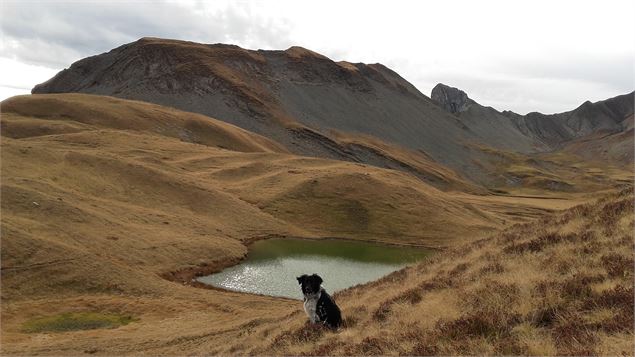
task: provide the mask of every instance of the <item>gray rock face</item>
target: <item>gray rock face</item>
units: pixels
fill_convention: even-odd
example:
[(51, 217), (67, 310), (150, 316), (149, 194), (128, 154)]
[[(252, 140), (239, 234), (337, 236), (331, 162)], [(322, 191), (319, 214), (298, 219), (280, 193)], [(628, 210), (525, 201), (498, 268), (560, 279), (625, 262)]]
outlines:
[(431, 99), (437, 103), (442, 107), (451, 113), (457, 113), (465, 111), (474, 102), (469, 98), (465, 92), (459, 89), (439, 83), (433, 89), (431, 93)]
[[(48, 81), (35, 87), (31, 93), (54, 93), (77, 92), (112, 96), (145, 101), (211, 116), (273, 139), (296, 154), (362, 162), (374, 165), (381, 161), (372, 152), (339, 144), (336, 133), (370, 136), (406, 149), (417, 151), (477, 182), (485, 182), (488, 174), (478, 163), (485, 155), (470, 144), (484, 144), (492, 148), (528, 153), (553, 149), (566, 140), (592, 132), (598, 128), (606, 129), (621, 128), (621, 122), (633, 109), (632, 95), (600, 103), (588, 103), (573, 111), (554, 115), (500, 113), (493, 108), (482, 106), (472, 100), (461, 90), (440, 84), (433, 89), (432, 100), (395, 72), (380, 64), (336, 62), (309, 50), (294, 46), (284, 51), (253, 51), (230, 45), (197, 43), (150, 38), (143, 38), (105, 53), (80, 60)], [(382, 167), (393, 167), (383, 162)]]
[(528, 153), (532, 152), (559, 149), (571, 141), (601, 132), (618, 133), (624, 130), (622, 122), (625, 118), (633, 114), (634, 98), (634, 93), (619, 96), (594, 103), (587, 101), (574, 110), (555, 114), (545, 114), (534, 112), (522, 115), (509, 111), (500, 112), (490, 107), (483, 106), (469, 98), (466, 93), (458, 89), (439, 83), (432, 91), (431, 98), (446, 110), (456, 116), (474, 133), (485, 143), (489, 145)]
[(478, 176), (482, 170), (472, 159), (480, 154), (464, 144), (478, 139), (454, 116), (441, 109), (431, 100), (395, 72), (380, 64), (336, 62), (306, 49), (293, 47), (285, 51), (253, 51), (234, 46), (219, 44), (212, 45), (162, 39), (144, 38), (105, 53), (80, 60), (48, 81), (35, 87), (32, 93), (53, 93), (78, 92), (113, 96), (150, 102), (210, 116), (273, 139), (296, 154), (370, 163), (366, 158), (373, 153), (360, 153), (338, 145), (332, 133), (351, 133), (355, 135), (369, 135), (388, 143), (416, 151), (421, 151), (434, 160), (470, 177)]

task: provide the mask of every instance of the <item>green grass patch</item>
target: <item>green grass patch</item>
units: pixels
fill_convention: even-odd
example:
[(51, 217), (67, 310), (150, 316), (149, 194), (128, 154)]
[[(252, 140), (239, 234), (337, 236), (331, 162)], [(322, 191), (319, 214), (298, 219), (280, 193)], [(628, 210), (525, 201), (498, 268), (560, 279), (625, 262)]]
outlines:
[(23, 324), (22, 330), (27, 333), (50, 332), (58, 332), (110, 328), (114, 328), (125, 325), (136, 320), (131, 316), (112, 313), (88, 312), (76, 312), (74, 313), (65, 313), (56, 315), (37, 318), (28, 321)]

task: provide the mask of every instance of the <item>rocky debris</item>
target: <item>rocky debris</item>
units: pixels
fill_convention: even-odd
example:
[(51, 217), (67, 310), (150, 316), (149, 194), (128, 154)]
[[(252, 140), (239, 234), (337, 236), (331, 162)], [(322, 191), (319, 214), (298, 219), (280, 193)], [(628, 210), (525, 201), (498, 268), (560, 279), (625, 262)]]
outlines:
[(474, 103), (467, 95), (465, 92), (459, 89), (439, 83), (432, 90), (431, 95), (431, 99), (437, 103), (446, 110), (452, 113), (457, 113), (466, 111), (469, 106)]

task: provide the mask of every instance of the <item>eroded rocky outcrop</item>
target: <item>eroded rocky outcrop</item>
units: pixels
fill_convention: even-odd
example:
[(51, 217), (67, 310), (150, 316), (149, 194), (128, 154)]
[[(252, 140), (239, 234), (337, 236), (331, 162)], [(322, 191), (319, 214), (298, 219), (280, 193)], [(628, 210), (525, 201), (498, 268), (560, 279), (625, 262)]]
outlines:
[(474, 103), (467, 95), (465, 92), (459, 89), (439, 83), (433, 89), (431, 93), (431, 99), (437, 103), (442, 107), (451, 113), (457, 113), (465, 111), (470, 105)]

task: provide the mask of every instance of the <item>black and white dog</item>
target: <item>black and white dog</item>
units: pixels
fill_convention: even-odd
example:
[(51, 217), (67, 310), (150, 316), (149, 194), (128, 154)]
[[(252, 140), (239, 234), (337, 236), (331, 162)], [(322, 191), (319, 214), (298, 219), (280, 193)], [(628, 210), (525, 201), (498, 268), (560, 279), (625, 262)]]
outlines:
[(302, 292), (304, 296), (304, 309), (312, 323), (321, 323), (333, 329), (337, 328), (341, 325), (342, 321), (340, 309), (330, 295), (321, 287), (322, 279), (318, 274), (306, 275), (306, 274), (296, 278), (301, 286)]

